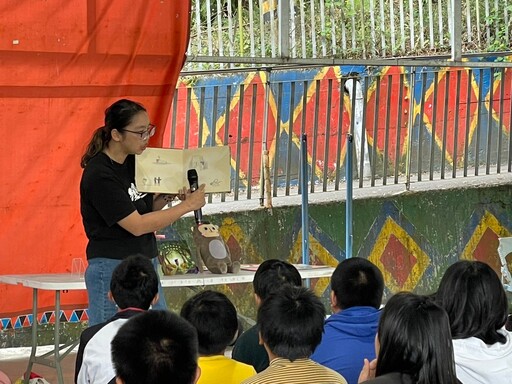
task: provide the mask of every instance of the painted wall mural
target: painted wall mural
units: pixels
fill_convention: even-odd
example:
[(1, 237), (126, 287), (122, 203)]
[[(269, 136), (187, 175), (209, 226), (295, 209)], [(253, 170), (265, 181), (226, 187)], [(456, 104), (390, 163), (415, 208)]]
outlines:
[[(326, 67), (308, 69), (212, 76), (190, 79), (182, 78), (176, 94), (167, 141), (173, 147), (189, 147), (211, 145), (229, 145), (231, 149), (233, 173), (245, 186), (258, 184), (262, 149), (268, 148), (272, 167), (278, 174), (296, 181), (298, 177), (298, 163), (301, 133), (308, 133), (308, 157), (319, 177), (327, 167), (327, 174), (334, 172), (337, 164), (341, 172), (345, 162), (345, 136), (354, 122), (354, 101), (350, 96), (349, 80), (355, 78), (362, 88), (364, 113), (360, 118), (366, 140), (366, 148), (375, 163), (387, 162), (388, 174), (395, 165), (403, 172), (409, 138), (411, 143), (413, 172), (424, 170), (432, 164), (436, 169), (461, 167), (465, 161), (468, 166), (478, 166), (487, 160), (494, 163), (509, 156), (512, 82), (512, 67), (503, 70), (456, 68), (424, 68), (386, 67), (370, 69), (362, 67)], [(266, 88), (268, 88), (268, 119), (265, 119)], [(376, 173), (387, 172), (379, 168)]]

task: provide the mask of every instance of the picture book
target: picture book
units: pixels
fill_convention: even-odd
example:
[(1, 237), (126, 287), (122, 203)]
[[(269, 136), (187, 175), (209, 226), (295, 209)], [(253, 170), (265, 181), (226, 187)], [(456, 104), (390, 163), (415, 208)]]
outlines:
[(136, 185), (139, 192), (177, 194), (180, 189), (189, 186), (187, 175), (188, 170), (195, 169), (198, 175), (198, 185), (205, 184), (205, 193), (231, 192), (231, 159), (229, 146), (219, 146), (188, 149), (147, 148), (141, 155), (136, 155), (135, 177)]

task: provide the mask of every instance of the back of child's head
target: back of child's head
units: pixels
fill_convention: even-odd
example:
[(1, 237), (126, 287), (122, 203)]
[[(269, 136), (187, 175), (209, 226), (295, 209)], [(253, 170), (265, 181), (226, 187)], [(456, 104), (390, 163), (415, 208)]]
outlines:
[(325, 309), (320, 299), (310, 290), (306, 288), (288, 285), (284, 285), (281, 289), (275, 292), (262, 302), (257, 315), (257, 321), (261, 337), (272, 353), (278, 357), (285, 358), (293, 361), (297, 359), (309, 357), (321, 341), (325, 316)]
[(236, 309), (230, 300), (223, 293), (207, 290), (197, 294), (185, 302), (181, 310), (181, 316), (191, 323), (197, 330), (199, 346), (199, 353), (202, 355), (214, 355), (223, 354), (226, 347), (232, 343), (237, 335), (238, 329), (238, 321)]
[(473, 261), (461, 260), (451, 265), (444, 274), (435, 297), (437, 302), (445, 309), (449, 316), (452, 336), (455, 339), (462, 339), (472, 337), (477, 337), (487, 344), (491, 345), (497, 342), (506, 343), (506, 337), (497, 331), (505, 325), (507, 320), (508, 302), (504, 288), (496, 272), (488, 265), (479, 261)]
[(150, 259), (142, 255), (132, 255), (125, 259), (114, 269), (111, 280), (110, 289), (112, 295), (115, 302), (120, 309), (130, 308), (129, 307), (147, 310), (158, 292), (158, 277)]
[(131, 318), (121, 327), (111, 343), (112, 360), (117, 377), (121, 379), (124, 384), (150, 384), (171, 382), (177, 384), (190, 384), (194, 382), (197, 374), (197, 361), (198, 355), (197, 336), (194, 327), (181, 317), (168, 311), (149, 310)]
[(302, 286), (302, 279), (297, 269), (291, 264), (285, 261), (274, 259), (270, 259), (261, 263), (256, 272), (253, 281), (253, 286), (255, 294), (263, 301), (271, 294), (282, 287), (283, 285), (288, 284), (295, 286)]
[(379, 348), (376, 371), (376, 376), (397, 372), (408, 374), (412, 377), (414, 383), (425, 384), (453, 384), (457, 383), (448, 316), (442, 307), (436, 304), (432, 298), (418, 295), (408, 292), (399, 292), (391, 297), (384, 308), (381, 316), (377, 335)]
[(370, 306), (378, 309), (381, 305), (384, 287), (384, 280), (381, 271), (372, 263), (365, 258), (353, 257), (345, 260), (338, 264), (331, 278), (331, 288), (337, 300), (337, 304), (341, 309), (345, 309), (357, 306)]

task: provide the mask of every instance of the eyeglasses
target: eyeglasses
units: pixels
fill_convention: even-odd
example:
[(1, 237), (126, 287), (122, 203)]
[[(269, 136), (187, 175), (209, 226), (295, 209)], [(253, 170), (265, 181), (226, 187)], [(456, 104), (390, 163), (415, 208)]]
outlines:
[(150, 124), (146, 130), (142, 131), (133, 131), (125, 129), (123, 129), (123, 131), (132, 133), (140, 135), (140, 139), (143, 140), (143, 141), (148, 139), (154, 135), (156, 131), (156, 126), (152, 124)]

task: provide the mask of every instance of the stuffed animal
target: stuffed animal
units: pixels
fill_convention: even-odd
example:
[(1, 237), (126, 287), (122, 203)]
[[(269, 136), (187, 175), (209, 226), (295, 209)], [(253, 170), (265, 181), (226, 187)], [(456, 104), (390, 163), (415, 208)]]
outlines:
[(232, 262), (229, 250), (219, 232), (219, 226), (207, 222), (203, 222), (192, 228), (193, 236), (195, 245), (197, 258), (196, 263), (199, 267), (199, 271), (203, 272), (203, 264), (211, 272), (215, 274), (238, 273), (240, 269), (240, 263), (237, 261)]

